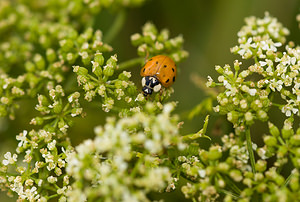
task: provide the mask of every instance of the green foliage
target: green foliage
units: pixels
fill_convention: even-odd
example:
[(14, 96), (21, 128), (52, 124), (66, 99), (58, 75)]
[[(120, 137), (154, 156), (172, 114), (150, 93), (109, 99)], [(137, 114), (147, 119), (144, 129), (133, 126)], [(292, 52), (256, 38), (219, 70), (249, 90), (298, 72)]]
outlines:
[[(6, 151), (0, 163), (0, 189), (22, 201), (46, 201), (52, 199), (58, 201), (151, 201), (153, 193), (170, 192), (178, 188), (188, 200), (199, 201), (282, 201), (297, 200), (300, 196), (299, 176), (300, 160), (300, 128), (296, 126), (299, 120), (300, 79), (299, 75), (300, 63), (300, 48), (292, 42), (285, 43), (289, 31), (273, 17), (266, 13), (264, 18), (249, 17), (238, 34), (238, 43), (230, 52), (241, 56), (247, 66), (236, 60), (232, 65), (216, 66), (216, 71), (220, 74), (215, 82), (209, 75), (205, 88), (200, 78), (192, 78), (209, 95), (205, 100), (192, 108), (188, 115), (189, 120), (205, 113), (206, 117), (203, 126), (197, 133), (182, 134), (183, 118), (173, 112), (178, 102), (166, 102), (174, 92), (173, 88), (163, 88), (159, 93), (145, 97), (131, 76), (130, 67), (140, 68), (148, 57), (160, 54), (168, 55), (178, 64), (188, 57), (188, 52), (183, 49), (184, 38), (180, 35), (171, 39), (168, 29), (158, 30), (154, 24), (148, 22), (142, 27), (142, 31), (131, 36), (132, 45), (136, 47), (138, 56), (125, 61), (119, 61), (118, 57), (123, 52), (115, 53), (110, 43), (121, 29), (126, 17), (126, 8), (143, 5), (144, 0), (79, 0), (73, 1), (1, 0), (0, 8), (0, 116), (13, 120), (23, 101), (31, 102), (34, 116), (26, 128), (17, 128), (22, 132), (15, 137), (18, 143), (14, 152)], [(95, 137), (85, 140), (76, 146), (72, 144), (72, 129), (74, 119), (83, 120), (86, 114), (85, 109), (92, 105), (96, 106), (95, 113), (103, 112), (105, 123), (94, 128)], [(233, 127), (230, 134), (222, 134), (220, 144), (211, 135), (210, 123), (207, 114), (226, 116)], [(106, 32), (95, 28), (96, 18), (104, 10), (108, 10), (117, 17)], [(263, 136), (263, 144), (253, 143), (250, 129), (259, 121), (268, 126), (269, 132)], [(274, 124), (270, 114), (275, 110), (280, 110), (286, 118), (281, 128)], [(207, 149), (202, 148), (203, 141), (211, 142)]]

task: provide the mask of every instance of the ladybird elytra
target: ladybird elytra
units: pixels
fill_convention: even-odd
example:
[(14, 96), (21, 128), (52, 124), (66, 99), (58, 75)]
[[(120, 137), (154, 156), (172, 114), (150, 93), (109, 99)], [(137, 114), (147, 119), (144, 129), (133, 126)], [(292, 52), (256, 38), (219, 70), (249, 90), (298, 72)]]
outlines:
[(152, 91), (157, 92), (161, 89), (161, 85), (167, 88), (171, 86), (175, 81), (177, 70), (175, 62), (169, 57), (164, 55), (158, 55), (149, 59), (141, 70), (140, 75), (143, 77), (142, 80), (143, 91), (145, 95), (152, 94)]

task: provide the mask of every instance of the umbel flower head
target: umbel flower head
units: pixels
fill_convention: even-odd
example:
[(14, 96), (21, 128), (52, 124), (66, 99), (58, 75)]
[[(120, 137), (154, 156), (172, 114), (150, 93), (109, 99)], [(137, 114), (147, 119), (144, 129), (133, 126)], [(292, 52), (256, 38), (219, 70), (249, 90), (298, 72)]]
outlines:
[[(235, 127), (241, 125), (252, 125), (256, 119), (264, 121), (268, 120), (268, 112), (271, 106), (276, 106), (288, 117), (295, 115), (299, 115), (299, 105), (300, 101), (299, 86), (299, 77), (300, 61), (299, 46), (295, 47), (292, 42), (285, 46), (285, 51), (279, 51), (287, 39), (284, 37), (290, 32), (278, 22), (276, 18), (271, 17), (267, 12), (264, 18), (260, 19), (255, 17), (246, 18), (246, 25), (242, 28), (238, 34), (239, 38), (239, 44), (231, 49), (232, 52), (241, 55), (243, 59), (254, 59), (254, 63), (244, 70), (240, 71), (242, 63), (238, 61), (234, 62), (233, 70), (229, 65), (222, 66), (216, 66), (216, 71), (221, 74), (218, 78), (219, 83), (215, 83), (209, 76), (208, 86), (212, 86), (220, 85), (225, 87), (225, 91), (219, 94), (217, 98), (219, 105), (215, 107), (215, 111), (219, 112), (222, 114), (227, 114), (227, 119), (234, 124)], [(279, 94), (284, 104), (272, 103), (273, 94)]]
[(76, 183), (72, 184), (72, 190), (68, 191), (68, 200), (75, 201), (79, 198), (83, 200), (88, 200), (94, 197), (100, 197), (106, 200), (113, 200), (118, 201), (122, 200), (129, 201), (148, 201), (147, 194), (151, 191), (157, 191), (166, 189), (168, 184), (172, 182), (172, 174), (170, 168), (167, 166), (169, 162), (166, 151), (172, 146), (178, 149), (183, 149), (184, 145), (180, 140), (178, 129), (176, 116), (171, 116), (170, 114), (174, 107), (174, 103), (165, 104), (161, 113), (157, 114), (154, 113), (154, 103), (148, 102), (145, 112), (136, 112), (132, 116), (118, 120), (114, 118), (108, 118), (106, 124), (95, 128), (96, 137), (92, 140), (87, 140), (76, 147), (74, 152), (68, 154), (67, 161), (67, 173), (75, 178)]

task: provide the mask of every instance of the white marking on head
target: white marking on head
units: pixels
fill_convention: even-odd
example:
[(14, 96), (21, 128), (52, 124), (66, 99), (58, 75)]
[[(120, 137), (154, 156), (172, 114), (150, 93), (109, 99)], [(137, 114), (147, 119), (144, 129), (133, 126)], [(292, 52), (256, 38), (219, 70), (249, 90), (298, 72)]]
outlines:
[(143, 76), (141, 83), (142, 81), (142, 86), (145, 86), (146, 82), (145, 76), (144, 78)]
[(147, 87), (144, 91), (147, 93), (148, 93), (149, 89)]
[(161, 87), (161, 84), (157, 84), (159, 85), (154, 86), (153, 90), (155, 91), (153, 92), (157, 92), (160, 91)]

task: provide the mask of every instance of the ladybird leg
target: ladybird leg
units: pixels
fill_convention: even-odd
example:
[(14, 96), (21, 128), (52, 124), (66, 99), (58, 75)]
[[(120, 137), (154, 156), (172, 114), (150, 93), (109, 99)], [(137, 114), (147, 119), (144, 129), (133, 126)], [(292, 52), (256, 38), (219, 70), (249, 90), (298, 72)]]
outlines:
[(163, 100), (163, 95), (162, 97), (163, 93), (163, 88), (161, 88), (159, 92), (158, 97), (159, 102), (161, 102), (162, 104)]

